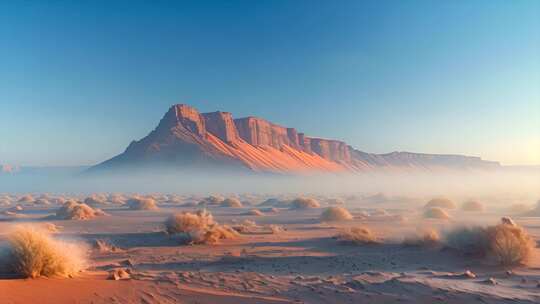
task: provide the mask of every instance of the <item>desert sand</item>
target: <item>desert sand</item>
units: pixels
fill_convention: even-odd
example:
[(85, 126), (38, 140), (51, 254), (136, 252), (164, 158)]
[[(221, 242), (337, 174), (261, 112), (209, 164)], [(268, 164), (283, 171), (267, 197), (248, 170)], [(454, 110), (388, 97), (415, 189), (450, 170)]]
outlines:
[[(487, 205), (484, 211), (468, 212), (459, 208), (446, 210), (450, 217), (446, 219), (427, 219), (423, 217), (426, 198), (381, 200), (375, 203), (367, 196), (316, 197), (321, 206), (307, 209), (292, 208), (286, 203), (295, 197), (285, 196), (263, 206), (257, 204), (276, 196), (254, 195), (241, 195), (237, 197), (243, 206), (231, 208), (207, 202), (222, 200), (226, 195), (211, 199), (186, 195), (153, 195), (158, 209), (148, 210), (131, 210), (127, 204), (129, 194), (110, 196), (102, 201), (96, 199), (93, 207), (103, 210), (103, 215), (81, 220), (66, 220), (55, 217), (62, 201), (52, 194), (36, 203), (41, 194), (32, 194), (33, 200), (19, 195), (8, 195), (0, 217), (0, 246), (6, 249), (9, 231), (15, 226), (23, 224), (36, 225), (51, 230), (54, 238), (83, 243), (88, 246), (88, 266), (72, 278), (44, 277), (29, 279), (5, 272), (0, 279), (0, 303), (276, 303), (538, 303), (540, 299), (540, 249), (536, 248), (540, 237), (540, 218), (510, 214), (515, 222), (525, 228), (535, 241), (531, 258), (525, 265), (501, 266), (489, 259), (463, 255), (443, 246), (404, 246), (402, 240), (432, 228), (443, 236), (445, 232), (459, 225), (489, 225), (499, 223), (501, 216), (509, 215), (503, 205)], [(165, 233), (164, 222), (171, 214), (196, 211), (205, 207), (219, 224), (238, 229), (239, 235), (235, 238), (219, 240), (217, 244), (190, 244), (183, 236)], [(334, 238), (340, 231), (353, 227), (367, 227), (378, 241), (368, 244), (350, 244)], [(338, 201), (354, 218), (333, 222), (321, 221), (321, 213)], [(72, 195), (68, 197), (82, 201), (89, 195)], [(260, 210), (263, 215), (249, 215), (252, 209)]]

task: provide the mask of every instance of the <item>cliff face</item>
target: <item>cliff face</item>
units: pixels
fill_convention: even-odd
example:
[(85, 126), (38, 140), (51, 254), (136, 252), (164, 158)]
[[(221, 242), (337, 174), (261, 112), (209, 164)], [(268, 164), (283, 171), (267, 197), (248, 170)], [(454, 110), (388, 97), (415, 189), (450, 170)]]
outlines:
[(371, 154), (356, 150), (343, 141), (309, 137), (293, 128), (284, 127), (256, 117), (233, 119), (231, 113), (221, 112), (199, 113), (195, 108), (182, 104), (178, 104), (171, 107), (161, 120), (157, 128), (142, 140), (132, 142), (125, 152), (95, 167), (98, 168), (113, 168), (121, 166), (137, 166), (158, 163), (164, 166), (218, 166), (222, 165), (245, 168), (249, 170), (288, 173), (311, 171), (336, 172), (343, 171), (361, 171), (385, 168), (429, 169), (442, 168), (463, 169), (496, 167), (499, 163), (483, 161), (479, 158), (456, 155), (438, 155), (401, 152), (394, 152), (387, 154)]

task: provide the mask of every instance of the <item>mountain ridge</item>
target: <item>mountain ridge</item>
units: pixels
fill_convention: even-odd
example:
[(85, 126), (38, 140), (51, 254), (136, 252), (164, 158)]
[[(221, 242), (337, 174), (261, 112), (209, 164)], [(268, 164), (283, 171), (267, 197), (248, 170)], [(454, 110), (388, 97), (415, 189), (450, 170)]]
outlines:
[(406, 152), (394, 152), (383, 154), (367, 153), (354, 148), (343, 141), (309, 136), (290, 127), (285, 127), (262, 118), (251, 116), (234, 119), (231, 113), (219, 111), (204, 113), (200, 113), (194, 108), (185, 104), (175, 104), (169, 108), (155, 129), (139, 141), (132, 141), (124, 152), (91, 168), (92, 172), (103, 169), (112, 170), (123, 168), (151, 167), (156, 166), (175, 169), (190, 168), (231, 168), (259, 172), (285, 173), (322, 172), (360, 172), (372, 170), (410, 170), (467, 169), (487, 169), (500, 167), (499, 163), (483, 160), (479, 157), (447, 154), (430, 154)]

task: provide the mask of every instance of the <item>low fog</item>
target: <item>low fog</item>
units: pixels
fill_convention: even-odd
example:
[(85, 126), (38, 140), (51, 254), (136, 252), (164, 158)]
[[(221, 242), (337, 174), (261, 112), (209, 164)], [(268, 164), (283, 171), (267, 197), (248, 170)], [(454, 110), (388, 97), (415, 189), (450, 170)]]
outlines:
[(475, 199), (487, 199), (486, 203), (511, 200), (507, 203), (535, 203), (540, 197), (540, 168), (520, 169), (503, 169), (494, 171), (444, 172), (431, 173), (425, 172), (391, 173), (372, 172), (357, 174), (311, 175), (295, 176), (217, 172), (213, 173), (191, 171), (187, 172), (166, 173), (148, 172), (133, 175), (87, 174), (84, 168), (71, 168), (73, 169), (37, 170), (11, 175), (0, 175), (0, 193), (93, 193), (97, 192), (152, 193), (194, 194), (198, 195), (254, 193), (271, 195), (288, 194), (323, 195), (378, 195), (380, 199), (400, 199), (442, 196), (458, 200)]

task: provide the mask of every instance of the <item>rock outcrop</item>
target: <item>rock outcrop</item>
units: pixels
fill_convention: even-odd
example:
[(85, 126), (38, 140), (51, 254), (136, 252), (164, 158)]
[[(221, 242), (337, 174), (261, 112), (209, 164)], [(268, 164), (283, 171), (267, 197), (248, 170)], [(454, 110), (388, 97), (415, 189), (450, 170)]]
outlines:
[(440, 155), (403, 152), (394, 152), (387, 154), (371, 154), (354, 149), (342, 141), (307, 136), (293, 128), (278, 125), (261, 118), (253, 117), (233, 119), (231, 113), (221, 111), (200, 114), (195, 108), (182, 104), (178, 104), (171, 107), (161, 120), (157, 128), (144, 138), (129, 145), (125, 152), (96, 166), (91, 170), (154, 166), (158, 165), (169, 168), (212, 167), (242, 168), (255, 171), (287, 173), (310, 172), (334, 172), (359, 171), (383, 169), (414, 169), (429, 170), (442, 168), (451, 169), (472, 169), (497, 167), (499, 163), (484, 161), (479, 158), (457, 155)]

